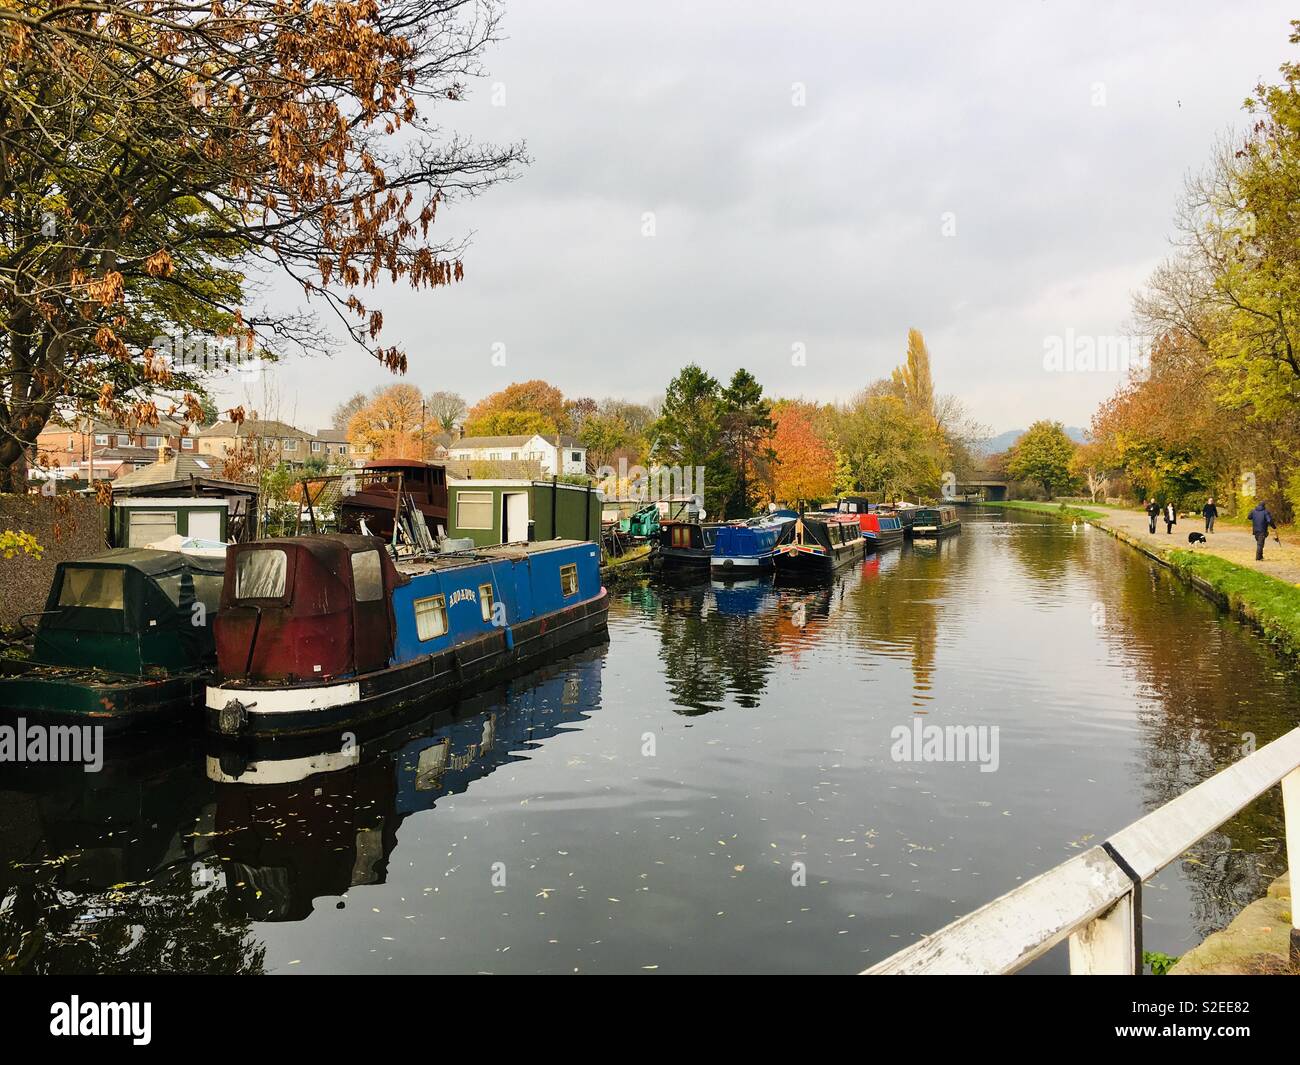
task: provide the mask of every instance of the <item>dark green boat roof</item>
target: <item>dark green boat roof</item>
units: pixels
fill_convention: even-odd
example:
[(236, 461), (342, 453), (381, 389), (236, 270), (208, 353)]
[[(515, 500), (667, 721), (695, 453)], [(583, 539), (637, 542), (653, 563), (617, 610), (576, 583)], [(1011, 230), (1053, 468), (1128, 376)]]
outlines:
[(151, 577), (161, 576), (187, 569), (210, 573), (223, 573), (225, 569), (225, 560), (169, 551), (140, 548), (115, 548), (90, 557), (59, 563), (60, 567), (77, 567), (94, 566), (121, 567), (133, 569)]

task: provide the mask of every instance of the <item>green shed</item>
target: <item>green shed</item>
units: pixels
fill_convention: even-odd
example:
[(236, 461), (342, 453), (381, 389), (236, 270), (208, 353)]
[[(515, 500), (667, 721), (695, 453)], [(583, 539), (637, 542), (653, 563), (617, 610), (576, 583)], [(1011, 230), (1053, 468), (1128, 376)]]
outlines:
[(176, 497), (168, 498), (137, 497), (114, 500), (112, 516), (112, 542), (125, 547), (135, 548), (146, 547), (174, 535), (227, 542), (229, 534), (229, 505), (226, 499), (197, 497)]
[(144, 547), (176, 535), (200, 539), (233, 542), (248, 538), (255, 525), (250, 519), (257, 514), (257, 486), (223, 479), (210, 456), (177, 453), (117, 479), (112, 485), (113, 503), (110, 521), (110, 542), (117, 547)]
[(511, 542), (564, 538), (582, 540), (600, 540), (603, 497), (596, 488), (557, 481), (487, 480), (451, 480), (448, 486), (449, 500), (448, 537), (467, 538), (479, 547)]

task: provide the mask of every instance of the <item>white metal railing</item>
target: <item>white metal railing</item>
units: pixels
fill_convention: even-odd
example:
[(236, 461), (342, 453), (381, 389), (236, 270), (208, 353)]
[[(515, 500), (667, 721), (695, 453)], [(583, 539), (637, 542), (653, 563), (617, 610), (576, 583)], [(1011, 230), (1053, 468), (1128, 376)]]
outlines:
[(1020, 969), (1068, 937), (1072, 974), (1140, 974), (1142, 970), (1140, 885), (1269, 789), (1281, 782), (1292, 901), (1291, 951), (1293, 955), (1300, 939), (1300, 823), (1300, 728), (1296, 728), (1110, 837), (1104, 842), (1040, 875), (868, 969), (865, 974), (1005, 974)]

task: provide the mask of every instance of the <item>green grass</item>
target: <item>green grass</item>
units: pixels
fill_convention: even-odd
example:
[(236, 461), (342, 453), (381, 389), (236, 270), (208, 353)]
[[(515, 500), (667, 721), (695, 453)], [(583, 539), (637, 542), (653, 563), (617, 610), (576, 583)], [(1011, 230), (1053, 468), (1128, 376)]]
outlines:
[(1049, 502), (1018, 500), (1001, 502), (982, 502), (977, 505), (1052, 514), (1073, 519), (1098, 520), (1106, 517), (1101, 511), (1079, 507), (1060, 502)]
[(1167, 557), (1172, 567), (1185, 578), (1198, 577), (1227, 599), (1230, 607), (1253, 615), (1260, 628), (1272, 643), (1290, 655), (1300, 655), (1300, 587), (1209, 554), (1197, 553), (1185, 550), (1172, 550)]

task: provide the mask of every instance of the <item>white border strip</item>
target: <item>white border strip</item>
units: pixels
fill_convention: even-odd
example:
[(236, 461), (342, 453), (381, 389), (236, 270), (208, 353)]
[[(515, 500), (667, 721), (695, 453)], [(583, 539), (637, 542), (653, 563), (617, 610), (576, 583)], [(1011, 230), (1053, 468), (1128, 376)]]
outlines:
[(280, 689), (207, 686), (206, 691), (206, 705), (208, 709), (221, 710), (232, 697), (239, 700), (251, 715), (285, 713), (323, 709), (356, 703), (361, 699), (359, 681), (323, 686)]

